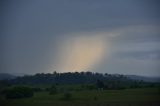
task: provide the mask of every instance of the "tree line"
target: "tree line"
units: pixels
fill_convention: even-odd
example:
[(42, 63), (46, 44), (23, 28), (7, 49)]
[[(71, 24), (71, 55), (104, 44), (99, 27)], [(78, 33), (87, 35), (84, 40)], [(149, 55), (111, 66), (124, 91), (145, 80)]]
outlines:
[[(64, 94), (64, 98), (61, 99), (67, 99), (67, 100), (72, 97), (71, 92), (70, 94), (71, 91), (90, 90), (109, 90), (107, 89), (116, 90), (121, 90), (131, 88), (151, 87), (160, 86), (160, 84), (159, 83), (155, 83), (145, 82), (141, 80), (133, 80), (123, 75), (118, 74), (114, 75), (105, 73), (105, 74), (100, 73), (84, 72), (72, 72), (60, 73), (55, 72), (51, 73), (38, 73), (34, 75), (27, 75), (13, 79), (0, 81), (0, 94), (5, 94), (6, 96), (6, 98), (22, 98), (31, 97), (35, 94), (33, 93), (36, 92), (47, 91), (50, 95), (54, 95), (60, 92), (63, 92)], [(64, 85), (71, 85), (70, 89), (65, 86), (63, 87), (60, 87)], [(38, 87), (38, 85), (43, 85), (43, 87)], [(44, 87), (45, 85), (49, 85), (48, 87)]]
[(83, 84), (83, 85), (88, 84), (96, 84), (97, 80), (102, 81), (104, 84), (104, 88), (107, 89), (118, 89), (129, 88), (144, 87), (149, 86), (153, 86), (153, 83), (145, 82), (141, 80), (134, 80), (130, 79), (127, 77), (123, 75), (117, 74), (116, 75), (112, 74), (105, 73), (105, 74), (100, 73), (86, 72), (72, 72), (60, 73), (54, 72), (52, 73), (38, 73), (34, 75), (27, 75), (20, 77), (15, 78), (15, 79), (8, 80), (8, 83), (11, 84), (18, 84), (33, 85), (44, 84), (42, 85), (49, 84)]

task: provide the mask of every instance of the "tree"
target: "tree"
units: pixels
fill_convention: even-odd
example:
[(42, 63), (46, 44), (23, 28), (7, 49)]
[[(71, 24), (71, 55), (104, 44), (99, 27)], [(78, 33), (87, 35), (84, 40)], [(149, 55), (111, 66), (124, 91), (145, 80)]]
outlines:
[(103, 90), (104, 86), (104, 83), (101, 81), (99, 80), (98, 79), (96, 84), (98, 88), (99, 89)]
[(57, 94), (57, 90), (56, 86), (52, 85), (52, 86), (49, 90), (49, 94), (52, 95)]
[(63, 101), (64, 100), (70, 100), (72, 96), (72, 94), (68, 92), (64, 93)]
[(33, 95), (33, 90), (31, 88), (22, 86), (18, 86), (20, 87), (15, 87), (7, 90), (6, 93), (6, 97), (7, 99), (11, 99), (24, 98), (32, 97)]

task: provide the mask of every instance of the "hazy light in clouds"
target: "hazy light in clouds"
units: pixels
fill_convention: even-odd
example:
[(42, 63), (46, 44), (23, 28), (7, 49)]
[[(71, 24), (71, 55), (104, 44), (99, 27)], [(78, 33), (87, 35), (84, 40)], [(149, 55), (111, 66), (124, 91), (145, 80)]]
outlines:
[(84, 71), (91, 70), (91, 68), (94, 68), (95, 63), (97, 64), (104, 55), (104, 54), (106, 47), (106, 40), (104, 43), (104, 40), (102, 36), (95, 35), (97, 36), (76, 36), (72, 38), (66, 40), (61, 46), (59, 51), (60, 55), (59, 53), (57, 60), (56, 70), (63, 71)]
[(160, 67), (160, 29), (160, 11), (159, 0), (127, 0), (123, 1), (107, 0), (31, 0), (16, 0), (13, 2), (8, 2), (8, 0), (1, 1), (0, 4), (2, 8), (0, 22), (2, 26), (0, 33), (0, 72), (11, 73), (22, 73), (31, 74), (44, 72), (44, 73), (56, 71), (58, 72), (71, 71), (88, 71), (107, 73), (132, 74), (154, 76), (160, 75), (159, 71)]

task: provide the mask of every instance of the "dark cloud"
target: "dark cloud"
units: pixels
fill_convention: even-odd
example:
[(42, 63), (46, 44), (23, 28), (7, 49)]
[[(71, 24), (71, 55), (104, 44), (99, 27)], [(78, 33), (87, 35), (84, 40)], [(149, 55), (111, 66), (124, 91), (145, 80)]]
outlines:
[[(157, 55), (154, 58), (158, 58), (157, 56), (159, 52), (153, 52), (159, 50), (158, 43), (160, 41), (159, 32), (160, 25), (159, 21), (160, 17), (159, 8), (160, 2), (157, 0), (124, 0), (120, 1), (110, 0), (27, 0), (29, 1), (21, 0), (17, 0), (13, 1), (7, 0), (1, 0), (0, 12), (1, 16), (0, 21), (1, 25), (0, 36), (0, 52), (1, 50), (0, 56), (1, 60), (0, 61), (1, 66), (0, 69), (1, 72), (22, 73), (50, 72), (50, 69), (55, 61), (58, 54), (58, 50), (65, 40), (76, 36), (80, 36), (79, 33), (83, 32), (90, 32), (94, 33), (99, 32), (103, 32), (106, 37), (107, 41), (109, 38), (110, 45), (110, 49), (111, 53), (116, 53), (117, 59), (118, 57), (127, 58), (133, 57), (144, 58), (148, 58), (148, 56)], [(106, 72), (108, 71), (102, 71), (106, 69), (112, 70), (108, 72), (118, 73), (115, 69), (109, 68), (108, 69), (106, 65), (101, 67), (101, 72)], [(155, 66), (152, 63), (148, 62), (146, 67), (151, 67)], [(145, 72), (145, 68), (135, 68), (135, 70), (140, 70)], [(110, 36), (107, 34), (112, 34), (115, 36)], [(114, 55), (110, 55), (111, 60)], [(88, 34), (87, 36), (92, 36), (92, 34)], [(126, 71), (119, 71), (124, 73)], [(110, 63), (114, 63), (112, 60)], [(106, 64), (106, 62), (100, 64)], [(119, 64), (116, 61), (115, 64)], [(122, 66), (121, 70), (124, 70)], [(155, 70), (154, 74), (157, 73)], [(149, 50), (146, 52), (145, 50)], [(129, 70), (128, 68), (125, 70)], [(130, 65), (126, 66), (129, 67)]]
[(120, 58), (121, 59), (125, 58), (129, 59), (127, 58), (131, 59), (144, 60), (148, 61), (149, 59), (149, 61), (154, 60), (160, 60), (160, 54), (159, 56), (160, 52), (160, 51), (136, 51), (138, 52), (134, 51), (135, 52), (131, 51), (127, 51), (129, 52), (118, 52), (114, 54), (113, 53), (114, 58)]

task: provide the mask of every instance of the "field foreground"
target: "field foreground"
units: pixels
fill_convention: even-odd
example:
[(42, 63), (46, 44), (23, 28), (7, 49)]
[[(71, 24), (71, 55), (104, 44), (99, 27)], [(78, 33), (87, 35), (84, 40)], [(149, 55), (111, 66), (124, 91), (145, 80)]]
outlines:
[(0, 96), (0, 105), (3, 106), (160, 106), (160, 93), (159, 89), (155, 88), (137, 88), (139, 89), (135, 89), (117, 90), (110, 90), (98, 91), (94, 90), (90, 91), (77, 91), (71, 92), (72, 96), (69, 100), (63, 100), (63, 93), (59, 93), (55, 95), (49, 95), (48, 92), (36, 92), (32, 98), (20, 99), (13, 99), (15, 100), (6, 99), (2, 96)]

